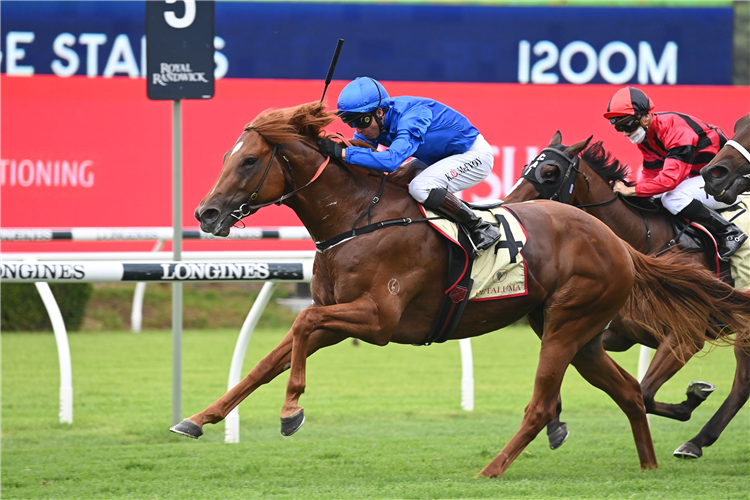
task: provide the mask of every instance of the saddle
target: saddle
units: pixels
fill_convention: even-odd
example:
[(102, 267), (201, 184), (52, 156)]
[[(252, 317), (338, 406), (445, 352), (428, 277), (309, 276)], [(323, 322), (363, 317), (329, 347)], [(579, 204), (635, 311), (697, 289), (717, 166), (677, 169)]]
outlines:
[(491, 247), (476, 254), (473, 246), (463, 230), (455, 223), (421, 206), (421, 210), (433, 228), (444, 237), (448, 251), (448, 269), (445, 294), (431, 331), (424, 343), (414, 345), (429, 345), (434, 342), (444, 343), (455, 330), (469, 301), (495, 300), (505, 298), (527, 295), (525, 263), (521, 251), (526, 241), (526, 233), (515, 214), (500, 202), (490, 204), (468, 204), (477, 215), (497, 226), (503, 236)]

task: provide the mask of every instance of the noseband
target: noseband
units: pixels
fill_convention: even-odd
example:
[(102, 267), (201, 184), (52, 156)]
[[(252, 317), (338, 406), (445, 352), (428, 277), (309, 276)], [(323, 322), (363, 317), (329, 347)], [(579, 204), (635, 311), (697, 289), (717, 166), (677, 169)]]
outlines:
[(733, 140), (728, 140), (725, 144), (731, 146), (734, 148), (742, 154), (746, 160), (750, 163), (750, 153), (740, 144)]
[[(733, 140), (726, 141), (726, 145), (734, 147), (750, 164), (750, 152), (740, 144)], [(741, 176), (745, 178), (750, 178), (750, 173), (746, 174)]]

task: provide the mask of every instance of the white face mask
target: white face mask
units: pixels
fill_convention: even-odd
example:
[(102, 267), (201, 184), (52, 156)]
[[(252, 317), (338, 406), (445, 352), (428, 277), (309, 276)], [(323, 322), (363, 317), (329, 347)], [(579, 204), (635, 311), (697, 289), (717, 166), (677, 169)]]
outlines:
[(646, 135), (646, 131), (643, 127), (639, 127), (638, 129), (628, 136), (627, 136), (630, 141), (634, 144), (638, 144), (640, 143), (645, 139)]

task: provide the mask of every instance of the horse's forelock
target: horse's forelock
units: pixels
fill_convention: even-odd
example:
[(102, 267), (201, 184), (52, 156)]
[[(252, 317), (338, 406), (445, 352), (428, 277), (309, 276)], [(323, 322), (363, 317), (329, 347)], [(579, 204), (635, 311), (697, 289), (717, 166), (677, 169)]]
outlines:
[(602, 140), (591, 145), (581, 153), (581, 158), (608, 182), (619, 181), (625, 182), (631, 173), (628, 165), (620, 162), (618, 159), (614, 158), (612, 154), (604, 149)]

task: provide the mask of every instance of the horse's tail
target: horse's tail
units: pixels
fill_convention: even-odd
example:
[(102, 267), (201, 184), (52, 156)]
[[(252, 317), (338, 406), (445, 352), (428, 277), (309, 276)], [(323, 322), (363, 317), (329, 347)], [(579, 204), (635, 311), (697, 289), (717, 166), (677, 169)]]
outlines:
[[(654, 335), (661, 342), (670, 329), (679, 343), (692, 343), (699, 351), (706, 341), (736, 345), (746, 350), (750, 350), (750, 293), (743, 293), (717, 279), (714, 274), (689, 259), (680, 252), (669, 252), (657, 259), (642, 254), (626, 244), (635, 267), (635, 281), (628, 303), (623, 309), (623, 314)], [(734, 332), (734, 338), (728, 336)]]

